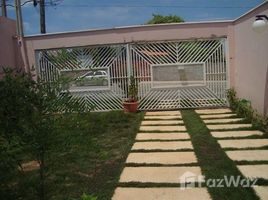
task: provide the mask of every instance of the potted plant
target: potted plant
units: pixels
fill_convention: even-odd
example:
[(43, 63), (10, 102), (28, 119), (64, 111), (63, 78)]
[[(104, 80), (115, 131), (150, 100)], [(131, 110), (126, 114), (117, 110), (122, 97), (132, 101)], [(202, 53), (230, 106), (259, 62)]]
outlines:
[(137, 96), (138, 94), (138, 88), (136, 83), (135, 80), (134, 76), (131, 76), (130, 78), (130, 82), (128, 88), (128, 99), (123, 102), (123, 103), (124, 112), (137, 112), (138, 104)]

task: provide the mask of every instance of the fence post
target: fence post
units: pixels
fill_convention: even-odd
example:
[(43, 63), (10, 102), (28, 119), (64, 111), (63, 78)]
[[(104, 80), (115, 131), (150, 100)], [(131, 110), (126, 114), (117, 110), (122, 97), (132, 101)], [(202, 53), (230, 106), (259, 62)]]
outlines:
[[(126, 62), (127, 66), (127, 86), (129, 85), (130, 77), (133, 73), (132, 73), (131, 58), (131, 46), (130, 44), (126, 44), (126, 60), (127, 64)], [(128, 99), (128, 91), (126, 95), (127, 97)]]
[(131, 48), (130, 44), (127, 44), (126, 47), (126, 52), (127, 66), (127, 75), (129, 79), (132, 74), (131, 63), (131, 49), (129, 48)]

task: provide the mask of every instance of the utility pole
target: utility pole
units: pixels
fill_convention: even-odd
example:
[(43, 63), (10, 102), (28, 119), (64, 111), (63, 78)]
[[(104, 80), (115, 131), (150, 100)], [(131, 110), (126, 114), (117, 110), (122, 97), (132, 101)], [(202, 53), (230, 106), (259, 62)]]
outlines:
[(21, 1), (19, 0), (15, 0), (15, 5), (16, 17), (17, 33), (19, 37), (23, 37), (24, 36), (23, 25), (22, 17), (21, 8)]
[(39, 4), (40, 6), (40, 30), (41, 34), (45, 34), (46, 32), (45, 16), (45, 0), (40, 0)]
[(6, 0), (1, 0), (1, 4), (2, 8), (1, 6), (2, 10), (2, 15), (3, 17), (7, 17), (6, 3)]

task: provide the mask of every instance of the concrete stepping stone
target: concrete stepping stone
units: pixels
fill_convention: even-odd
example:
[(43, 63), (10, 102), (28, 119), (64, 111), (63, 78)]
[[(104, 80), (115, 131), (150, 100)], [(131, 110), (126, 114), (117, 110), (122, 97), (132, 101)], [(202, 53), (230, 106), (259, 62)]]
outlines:
[[(202, 180), (200, 177), (198, 181), (198, 176), (202, 176), (201, 170), (200, 167), (125, 167), (120, 177), (120, 178), (119, 182), (131, 182), (152, 183), (185, 183), (186, 181), (193, 182), (197, 182)], [(191, 175), (192, 177), (189, 176)]]
[(149, 120), (156, 120), (154, 119), (161, 120), (166, 120), (177, 119), (181, 119), (182, 117), (178, 115), (176, 116), (177, 115), (171, 116), (161, 116), (163, 115), (159, 116), (146, 116), (145, 114), (144, 119)]
[(262, 164), (264, 165), (239, 165), (237, 166), (238, 168), (245, 177), (250, 178), (260, 178), (267, 179), (268, 181), (268, 165), (266, 164)]
[(246, 128), (250, 128), (253, 126), (250, 124), (219, 124), (215, 125), (207, 125), (208, 129), (213, 130), (227, 129), (231, 129)]
[(148, 153), (130, 153), (127, 158), (126, 163), (146, 164), (182, 164), (197, 163), (197, 159), (194, 153), (195, 152), (152, 152)]
[(186, 139), (190, 139), (190, 137), (188, 133), (138, 133), (136, 137), (136, 140), (177, 140)]
[(195, 110), (196, 113), (201, 114), (217, 114), (230, 113), (233, 111), (228, 108), (223, 108), (221, 109), (209, 109)]
[(146, 114), (144, 115), (149, 116), (158, 116), (161, 115), (159, 116), (170, 115), (180, 115), (181, 114), (180, 111), (157, 111), (159, 112), (155, 111), (157, 112), (146, 112)]
[(258, 186), (254, 187), (254, 189), (255, 190), (257, 195), (259, 196), (261, 200), (267, 200), (268, 198), (268, 186)]
[(226, 118), (236, 116), (236, 114), (215, 114), (217, 115), (213, 114), (211, 115), (201, 115), (199, 116), (203, 119), (211, 119)]
[(193, 149), (193, 147), (191, 141), (170, 141), (166, 142), (160, 141), (162, 142), (138, 142), (134, 143), (134, 144), (131, 150), (172, 150), (189, 149)]
[(211, 132), (211, 134), (213, 137), (220, 138), (237, 137), (244, 137), (258, 135), (260, 136), (263, 135), (263, 132), (255, 130), (248, 130), (242, 131), (238, 130), (240, 131), (215, 131)]
[(231, 159), (237, 161), (268, 161), (268, 150), (237, 150), (233, 151), (226, 151), (226, 153), (229, 157)]
[(143, 121), (142, 120), (141, 125), (172, 125), (179, 124), (183, 124), (183, 121), (181, 120), (165, 120), (161, 121), (163, 120), (152, 121), (146, 120), (147, 121)]
[(234, 122), (238, 122), (243, 120), (243, 118), (229, 118), (225, 119), (209, 119), (203, 120), (205, 124), (206, 122), (206, 124), (213, 123), (227, 123)]
[(233, 140), (218, 140), (218, 142), (222, 148), (256, 148), (261, 147), (268, 146), (268, 139), (237, 139)]
[(206, 188), (191, 188), (184, 190), (179, 189), (181, 188), (163, 188), (159, 187), (155, 188), (133, 188), (127, 187), (125, 188), (121, 187), (117, 187), (115, 191), (114, 195), (111, 200), (128, 200), (126, 199), (133, 200), (187, 200), (209, 200), (211, 199), (208, 192)]
[(178, 126), (140, 126), (140, 131), (186, 131), (186, 130), (185, 126), (180, 126), (176, 125)]

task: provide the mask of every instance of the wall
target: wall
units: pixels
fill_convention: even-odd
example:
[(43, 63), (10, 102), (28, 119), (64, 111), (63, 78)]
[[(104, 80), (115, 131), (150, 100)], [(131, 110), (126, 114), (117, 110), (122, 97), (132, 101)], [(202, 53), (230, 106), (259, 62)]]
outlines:
[(265, 33), (259, 34), (255, 33), (251, 28), (257, 14), (264, 14), (268, 15), (268, 2), (264, 2), (263, 4), (249, 12), (240, 18), (233, 21), (213, 22), (188, 23), (157, 25), (150, 25), (97, 30), (82, 31), (31, 36), (24, 37), (25, 45), (24, 62), (27, 67), (35, 65), (35, 50), (69, 47), (94, 45), (105, 44), (113, 44), (131, 42), (150, 41), (173, 40), (180, 40), (202, 38), (227, 37), (229, 50), (229, 74), (230, 86), (235, 88), (240, 98), (244, 98), (252, 101), (252, 105), (262, 114), (266, 114), (268, 111), (268, 51), (268, 29)]
[(268, 43), (268, 26), (265, 32), (261, 33), (255, 33), (252, 29), (252, 25), (254, 21), (257, 14), (266, 14), (268, 17), (268, 1), (266, 4), (234, 22), (234, 44), (235, 48), (234, 55), (234, 62), (235, 68), (234, 70), (235, 82), (234, 86), (236, 90), (239, 97), (247, 99), (251, 101), (254, 108), (258, 110), (262, 114), (267, 114), (268, 110)]
[(154, 25), (148, 25), (132, 27), (118, 28), (99, 30), (95, 30), (75, 32), (32, 36), (25, 37), (26, 49), (27, 47), (28, 61), (30, 66), (35, 65), (35, 56), (34, 51), (40, 49), (49, 49), (67, 47), (72, 47), (93, 45), (108, 44), (114, 44), (130, 42), (151, 41), (178, 40), (222, 37), (227, 37), (228, 31), (228, 25), (231, 24), (228, 20), (224, 22), (220, 22), (186, 23), (176, 24)]
[(16, 24), (14, 20), (8, 19), (4, 17), (0, 17), (0, 64), (0, 72), (2, 75), (3, 71), (3, 67), (7, 67), (16, 68), (17, 66), (17, 54), (16, 43), (16, 39), (14, 38), (16, 34)]

